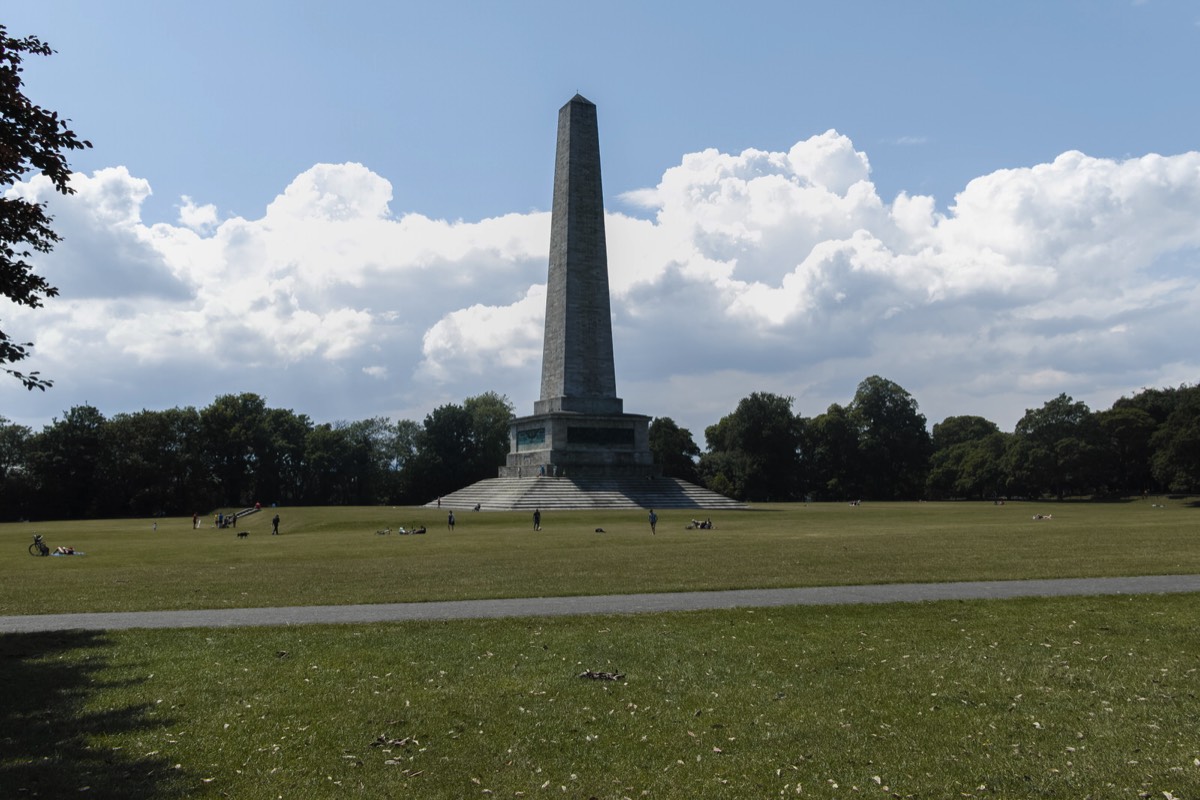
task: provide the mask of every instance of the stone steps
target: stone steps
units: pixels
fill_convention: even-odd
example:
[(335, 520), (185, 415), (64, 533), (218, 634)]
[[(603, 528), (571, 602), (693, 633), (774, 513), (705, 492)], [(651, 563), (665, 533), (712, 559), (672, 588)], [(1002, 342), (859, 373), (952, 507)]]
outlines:
[[(648, 508), (733, 510), (746, 509), (746, 505), (685, 481), (671, 478), (597, 478), (532, 477), (528, 478), (498, 478), (483, 480), (441, 498), (441, 506), (446, 509), (471, 510), (478, 504), (485, 511), (511, 510), (636, 509)], [(436, 500), (425, 507), (438, 507)]]

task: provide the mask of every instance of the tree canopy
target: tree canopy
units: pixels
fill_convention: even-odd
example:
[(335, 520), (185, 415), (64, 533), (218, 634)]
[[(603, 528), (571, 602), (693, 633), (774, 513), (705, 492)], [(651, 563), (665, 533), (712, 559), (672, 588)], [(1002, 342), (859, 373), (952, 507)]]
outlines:
[[(1063, 394), (1026, 413), (1010, 433), (979, 416), (952, 416), (934, 425), (930, 438), (915, 399), (895, 383), (874, 375), (860, 383), (853, 399), (808, 419), (793, 412), (792, 398), (754, 391), (706, 431), (707, 450), (701, 454), (690, 432), (665, 416), (651, 421), (650, 448), (667, 476), (702, 482), (711, 489), (742, 500), (972, 499), (1057, 496), (1129, 496), (1149, 492), (1200, 492), (1200, 386), (1145, 390), (1099, 413)], [(319, 423), (289, 409), (274, 408), (253, 393), (217, 396), (208, 407), (119, 413), (108, 419), (93, 405), (75, 406), (38, 432), (0, 417), (0, 519), (187, 514), (260, 502), (287, 505), (418, 505), (495, 474), (507, 452), (512, 405), (505, 396), (487, 392), (431, 410), (422, 422), (381, 418)]]
[(861, 382), (848, 409), (850, 419), (858, 435), (859, 466), (862, 470), (863, 493), (875, 499), (917, 499), (922, 497), (931, 445), (924, 415), (920, 414), (917, 401), (898, 384), (878, 376), (871, 376)]
[[(74, 192), (69, 184), (70, 172), (66, 158), (66, 152), (91, 147), (91, 142), (79, 138), (55, 112), (44, 109), (28, 99), (23, 92), (23, 59), (25, 55), (50, 55), (54, 51), (36, 36), (12, 38), (4, 25), (0, 25), (0, 189), (11, 186), (32, 172), (45, 176), (57, 192), (66, 195)], [(44, 299), (57, 296), (58, 290), (37, 274), (29, 260), (33, 252), (48, 253), (61, 238), (50, 226), (51, 220), (43, 205), (15, 196), (0, 196), (0, 295), (17, 304), (35, 308), (41, 306)], [(25, 374), (3, 365), (22, 361), (28, 356), (31, 343), (18, 343), (0, 328), (0, 369), (18, 379), (29, 389), (43, 389), (52, 384), (36, 371)]]
[(701, 459), (700, 470), (710, 488), (728, 495), (742, 499), (786, 501), (801, 496), (799, 450), (802, 429), (800, 420), (792, 411), (793, 398), (764, 392), (756, 392), (740, 401), (735, 411), (704, 430), (709, 452)]
[(662, 467), (664, 476), (677, 478), (693, 483), (699, 480), (695, 461), (702, 455), (689, 429), (680, 427), (671, 417), (659, 417), (651, 421), (648, 432), (649, 444), (655, 463)]

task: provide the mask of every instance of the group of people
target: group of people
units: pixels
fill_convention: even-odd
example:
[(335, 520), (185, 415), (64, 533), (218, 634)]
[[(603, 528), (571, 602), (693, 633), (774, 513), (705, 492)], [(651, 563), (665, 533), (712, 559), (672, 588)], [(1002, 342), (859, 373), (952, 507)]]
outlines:
[(693, 518), (687, 528), (688, 530), (697, 529), (710, 530), (715, 528), (715, 527), (710, 518), (702, 521)]
[[(215, 528), (220, 529), (232, 528), (236, 530), (238, 517), (238, 513), (230, 514), (225, 514), (219, 511), (214, 518)], [(279, 530), (280, 518), (279, 514), (275, 514), (272, 519), (272, 535), (279, 535)], [(198, 513), (193, 513), (192, 524), (194, 529), (199, 529), (200, 525), (200, 517)], [(255, 503), (254, 510), (261, 510), (262, 507), (260, 503)], [(155, 530), (157, 530), (157, 523), (155, 523)]]

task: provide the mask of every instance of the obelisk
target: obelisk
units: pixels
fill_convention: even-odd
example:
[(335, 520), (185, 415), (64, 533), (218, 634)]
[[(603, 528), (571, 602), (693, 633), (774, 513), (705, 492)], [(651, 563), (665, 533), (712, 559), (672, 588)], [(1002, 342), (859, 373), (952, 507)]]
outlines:
[(648, 445), (649, 416), (624, 414), (622, 400), (616, 396), (615, 372), (596, 106), (578, 94), (559, 110), (553, 196), (541, 391), (532, 416), (514, 419), (510, 431), (510, 451), (500, 477), (639, 477), (657, 474)]
[(596, 106), (578, 94), (559, 110), (541, 387), (541, 398), (535, 405), (535, 414), (566, 411), (620, 415), (623, 406), (616, 394), (603, 201)]

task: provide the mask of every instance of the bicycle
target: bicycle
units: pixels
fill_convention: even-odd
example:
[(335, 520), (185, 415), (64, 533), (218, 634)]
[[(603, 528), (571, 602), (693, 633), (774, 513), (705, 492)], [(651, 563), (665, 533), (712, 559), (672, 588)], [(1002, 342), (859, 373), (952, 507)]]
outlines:
[(29, 546), (28, 551), (31, 556), (50, 556), (50, 548), (44, 542), (41, 534), (34, 534), (33, 543)]

